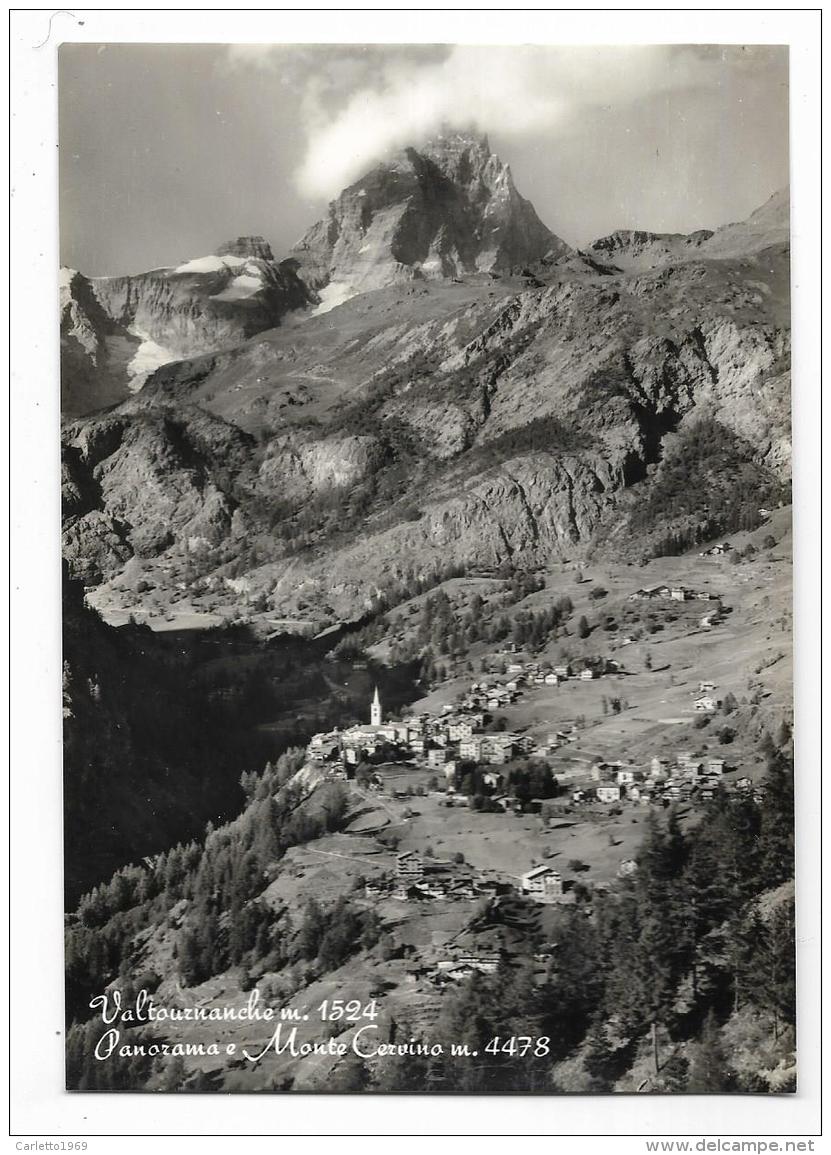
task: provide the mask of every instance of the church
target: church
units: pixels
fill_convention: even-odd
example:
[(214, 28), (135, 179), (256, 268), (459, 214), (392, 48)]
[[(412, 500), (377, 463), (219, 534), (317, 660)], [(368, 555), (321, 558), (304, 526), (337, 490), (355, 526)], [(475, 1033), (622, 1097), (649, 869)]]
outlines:
[(376, 684), (370, 710), (370, 723), (373, 727), (382, 725), (382, 708), (378, 689)]
[(413, 720), (384, 722), (382, 704), (379, 691), (376, 684), (369, 708), (370, 718), (369, 723), (360, 723), (342, 731), (334, 731), (328, 734), (317, 734), (311, 740), (309, 746), (310, 757), (319, 761), (332, 757), (339, 750), (344, 763), (354, 765), (364, 756), (374, 754), (387, 748), (390, 755), (404, 747), (408, 755), (413, 754), (409, 743), (419, 737), (423, 742), (423, 724)]

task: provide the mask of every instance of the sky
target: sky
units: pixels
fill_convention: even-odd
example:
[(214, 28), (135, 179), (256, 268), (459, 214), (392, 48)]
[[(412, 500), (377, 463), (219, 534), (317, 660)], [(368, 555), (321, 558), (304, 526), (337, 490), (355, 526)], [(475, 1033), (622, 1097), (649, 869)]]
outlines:
[(425, 140), (444, 127), (474, 128), (488, 133), (492, 149), (512, 168), (516, 186), (533, 204), (544, 223), (570, 244), (580, 246), (619, 227), (683, 233), (742, 219), (788, 181), (788, 50), (776, 46), (483, 47), (459, 45), (273, 45), (65, 44), (59, 54), (61, 262), (91, 275), (134, 273), (211, 253), (220, 243), (239, 235), (262, 234), (280, 258), (322, 215), (341, 189), (395, 149)]

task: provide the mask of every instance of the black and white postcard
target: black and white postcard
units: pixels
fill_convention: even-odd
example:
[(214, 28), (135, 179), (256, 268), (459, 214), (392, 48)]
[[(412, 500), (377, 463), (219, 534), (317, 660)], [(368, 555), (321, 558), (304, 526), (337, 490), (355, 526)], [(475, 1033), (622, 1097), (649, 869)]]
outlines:
[(60, 395), (65, 1093), (477, 1096), (577, 1097), (594, 1113), (617, 1095), (797, 1097), (803, 1076), (796, 1027), (793, 604), (789, 51), (787, 43), (563, 44), (146, 42), (64, 42), (57, 51), (60, 379), (38, 383)]

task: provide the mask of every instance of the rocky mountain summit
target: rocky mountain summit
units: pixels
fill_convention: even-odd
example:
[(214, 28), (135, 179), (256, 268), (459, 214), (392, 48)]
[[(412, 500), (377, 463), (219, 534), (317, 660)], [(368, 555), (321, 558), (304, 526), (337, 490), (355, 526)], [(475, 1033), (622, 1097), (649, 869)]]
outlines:
[(221, 257), (228, 256), (243, 258), (251, 258), (271, 262), (275, 261), (271, 247), (261, 235), (240, 236), (234, 240), (223, 243), (217, 250), (217, 255)]
[(660, 234), (636, 230), (619, 230), (590, 244), (585, 256), (608, 263), (622, 270), (644, 270), (709, 256), (722, 258), (748, 255), (770, 247), (789, 244), (789, 190), (783, 189), (776, 192), (768, 201), (753, 212), (747, 220), (722, 226), (714, 231), (704, 229), (688, 234)]
[(461, 133), (438, 136), (419, 149), (408, 148), (384, 162), (343, 191), (330, 205), (327, 218), (314, 225), (290, 253), (298, 263), (300, 276), (321, 295), (321, 312), (360, 293), (409, 280), (461, 277), (479, 272), (506, 272), (551, 254), (560, 257), (571, 250), (539, 220), (533, 206), (516, 191), (510, 168), (491, 152), (487, 137)]
[(622, 270), (645, 270), (690, 259), (701, 254), (703, 245), (714, 234), (707, 230), (701, 230), (688, 235), (682, 234), (659, 234), (635, 230), (618, 230), (611, 234), (593, 241), (587, 251), (592, 258), (602, 260)]
[(410, 574), (573, 561), (598, 548), (638, 559), (754, 523), (760, 507), (786, 501), (790, 472), (788, 195), (780, 193), (743, 223), (684, 236), (619, 232), (575, 253), (544, 228), (485, 141), (454, 134), (383, 163), (343, 192), (288, 260), (277, 264), (263, 238), (240, 238), (213, 256), (141, 277), (89, 281), (74, 273), (67, 286), (66, 339), (106, 367), (140, 327), (152, 340), (175, 342), (182, 358), (151, 371), (142, 387), (106, 413), (68, 420), (64, 432), (64, 549), (73, 575), (94, 587), (96, 604), (130, 610), (143, 583), (162, 612), (181, 602), (196, 612), (248, 613), (323, 624), (359, 617), (394, 597)]

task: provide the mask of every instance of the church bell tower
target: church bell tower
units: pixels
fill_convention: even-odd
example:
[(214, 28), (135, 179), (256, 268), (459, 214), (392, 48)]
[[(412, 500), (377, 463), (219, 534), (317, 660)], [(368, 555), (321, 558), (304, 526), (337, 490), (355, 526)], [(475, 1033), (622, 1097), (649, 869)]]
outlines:
[(377, 686), (376, 685), (373, 699), (371, 703), (371, 725), (379, 727), (382, 723), (382, 710), (381, 703)]

